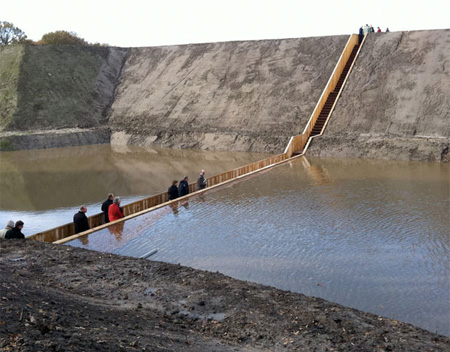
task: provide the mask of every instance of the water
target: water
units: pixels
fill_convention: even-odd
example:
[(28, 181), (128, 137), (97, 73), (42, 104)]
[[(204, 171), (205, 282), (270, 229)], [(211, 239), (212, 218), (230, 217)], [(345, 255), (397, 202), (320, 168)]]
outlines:
[(139, 257), (153, 249), (159, 249), (150, 259), (182, 264), (204, 270), (218, 271), (236, 278), (270, 285), (283, 289), (319, 297), (354, 308), (407, 322), (441, 334), (450, 335), (450, 264), (449, 205), (450, 165), (380, 161), (342, 160), (303, 158), (246, 180), (190, 200), (188, 204), (181, 204), (175, 209), (167, 207), (128, 221), (123, 226), (103, 230), (84, 238), (72, 241), (70, 245)]
[(206, 169), (207, 175), (214, 175), (265, 158), (267, 154), (158, 149), (128, 146), (95, 145), (90, 146), (37, 150), (29, 150), (0, 153), (0, 225), (2, 229), (10, 218), (16, 221), (20, 219), (25, 223), (23, 232), (28, 235), (70, 222), (81, 205), (86, 204), (88, 208), (88, 215), (99, 213), (101, 204), (110, 192), (121, 197), (124, 204), (167, 190), (173, 179), (181, 180), (185, 174), (189, 176), (194, 183), (201, 169)]

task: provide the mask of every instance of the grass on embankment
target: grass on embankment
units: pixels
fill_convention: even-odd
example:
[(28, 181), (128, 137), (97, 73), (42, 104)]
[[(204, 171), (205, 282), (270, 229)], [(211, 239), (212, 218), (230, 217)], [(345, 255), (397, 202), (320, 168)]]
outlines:
[(22, 64), (20, 68), (20, 77), (17, 88), (17, 108), (13, 117), (9, 122), (8, 130), (40, 130), (52, 128), (92, 127), (97, 126), (100, 118), (93, 107), (96, 99), (96, 81), (102, 61), (102, 56), (107, 55), (107, 48), (97, 48), (74, 46), (26, 46)]
[(11, 122), (17, 105), (18, 97), (17, 90), (20, 72), (20, 67), (25, 50), (25, 47), (21, 45), (12, 45), (10, 46), (0, 46), (0, 131), (6, 128)]

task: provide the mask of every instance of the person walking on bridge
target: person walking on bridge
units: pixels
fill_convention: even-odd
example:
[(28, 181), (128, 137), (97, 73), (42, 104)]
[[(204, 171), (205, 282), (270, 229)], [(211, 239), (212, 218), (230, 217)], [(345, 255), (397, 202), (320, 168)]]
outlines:
[(113, 202), (114, 203), (109, 206), (108, 213), (109, 219), (111, 222), (119, 219), (124, 217), (124, 213), (122, 208), (120, 206), (121, 201), (120, 197), (115, 197)]
[(7, 239), (24, 239), (25, 237), (23, 233), (20, 231), (23, 229), (24, 223), (20, 220), (16, 222), (14, 227), (6, 232), (5, 237)]
[(189, 194), (189, 186), (188, 182), (189, 180), (188, 176), (184, 176), (183, 180), (180, 181), (178, 189), (179, 189), (179, 197), (182, 197), (188, 194)]
[(177, 186), (178, 182), (177, 180), (174, 180), (168, 190), (168, 192), (169, 200), (173, 200), (177, 198), (178, 198), (179, 194), (179, 190)]
[(14, 225), (14, 221), (10, 220), (9, 220), (4, 229), (0, 230), (0, 238), (5, 238), (6, 233), (13, 228), (15, 224)]
[(79, 212), (74, 215), (73, 220), (75, 228), (75, 234), (80, 233), (86, 231), (90, 229), (88, 221), (86, 214), (87, 210), (87, 207), (83, 205), (84, 206), (81, 206)]
[(206, 188), (207, 184), (207, 183), (204, 176), (206, 172), (204, 171), (206, 170), (202, 170), (197, 181), (197, 183), (196, 190), (198, 191)]
[(103, 203), (101, 207), (101, 209), (104, 214), (105, 223), (109, 223), (110, 222), (109, 218), (108, 211), (110, 205), (113, 204), (114, 194), (110, 193), (109, 195), (108, 193), (108, 198)]

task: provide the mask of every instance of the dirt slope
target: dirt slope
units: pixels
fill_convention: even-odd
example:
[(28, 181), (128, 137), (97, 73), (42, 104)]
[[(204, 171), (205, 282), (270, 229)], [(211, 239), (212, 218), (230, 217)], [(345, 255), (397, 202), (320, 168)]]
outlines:
[(132, 49), (124, 69), (110, 116), (110, 124), (114, 132), (112, 143), (119, 144), (129, 143), (167, 147), (279, 152), (284, 149), (290, 136), (301, 132), (307, 122), (324, 87), (347, 41), (349, 36), (219, 43)]
[(449, 161), (448, 149), (450, 142), (450, 29), (447, 30), (380, 33), (374, 33), (369, 35), (358, 59), (323, 137), (316, 139), (308, 153), (313, 155), (349, 157), (348, 156), (412, 160)]

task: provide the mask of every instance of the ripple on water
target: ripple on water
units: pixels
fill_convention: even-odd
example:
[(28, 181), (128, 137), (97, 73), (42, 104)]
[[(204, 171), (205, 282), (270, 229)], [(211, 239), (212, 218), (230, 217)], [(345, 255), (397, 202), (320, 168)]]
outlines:
[(249, 280), (326, 299), (366, 311), (412, 323), (430, 330), (450, 335), (450, 283), (450, 239), (448, 235), (448, 180), (442, 172), (433, 173), (433, 167), (428, 164), (411, 164), (412, 172), (407, 164), (355, 161), (347, 161), (344, 165), (331, 161), (312, 159), (309, 167), (306, 163), (295, 162), (206, 195), (202, 198), (191, 198), (188, 207), (179, 206), (176, 212), (168, 207), (126, 222), (121, 238), (113, 237), (106, 229), (89, 237), (88, 248), (112, 251), (118, 254), (138, 257), (155, 248), (159, 249), (152, 259), (187, 265), (202, 269), (221, 272), (239, 279)]

